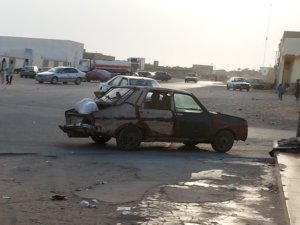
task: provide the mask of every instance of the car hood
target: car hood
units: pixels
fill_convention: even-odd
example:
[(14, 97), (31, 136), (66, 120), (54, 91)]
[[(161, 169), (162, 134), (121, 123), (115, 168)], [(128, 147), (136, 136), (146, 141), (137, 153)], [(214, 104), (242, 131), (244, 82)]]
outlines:
[(244, 119), (240, 117), (230, 115), (221, 113), (219, 112), (210, 112), (210, 113), (215, 121), (216, 122), (217, 122), (224, 125), (232, 125), (241, 123), (242, 124), (247, 124), (247, 121)]
[(246, 120), (242, 118), (225, 114), (213, 112), (210, 112), (212, 119), (212, 126), (214, 131), (217, 132), (218, 130), (227, 129), (233, 131), (234, 134), (241, 140), (246, 140), (248, 135), (248, 124)]
[(52, 72), (44, 71), (46, 72), (41, 72), (37, 74), (39, 75), (54, 75), (56, 73)]

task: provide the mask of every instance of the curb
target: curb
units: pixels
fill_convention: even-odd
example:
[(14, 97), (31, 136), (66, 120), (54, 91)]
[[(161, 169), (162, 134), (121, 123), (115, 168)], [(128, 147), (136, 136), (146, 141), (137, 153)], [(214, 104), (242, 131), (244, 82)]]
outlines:
[(278, 161), (277, 155), (281, 153), (277, 153), (274, 155), (275, 159), (275, 173), (278, 186), (279, 196), (280, 197), (280, 201), (283, 207), (284, 215), (286, 223), (286, 225), (291, 225), (290, 220), (289, 214), (286, 202), (286, 196), (285, 198), (283, 187), (286, 186), (282, 183), (281, 174), (281, 170), (280, 165)]

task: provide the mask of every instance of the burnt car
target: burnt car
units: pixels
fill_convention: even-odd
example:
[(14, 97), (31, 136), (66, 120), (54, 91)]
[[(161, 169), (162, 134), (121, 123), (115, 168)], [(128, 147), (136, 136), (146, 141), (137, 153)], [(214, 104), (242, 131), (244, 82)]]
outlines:
[(116, 138), (117, 146), (122, 149), (134, 149), (138, 148), (141, 142), (181, 142), (188, 146), (193, 146), (199, 143), (210, 143), (216, 152), (226, 152), (231, 149), (235, 140), (246, 140), (248, 132), (248, 125), (245, 119), (220, 113), (212, 112), (208, 111), (202, 103), (191, 93), (184, 91), (171, 89), (152, 87), (127, 86), (125, 87), (112, 87), (105, 95), (100, 98), (92, 99), (84, 99), (78, 102), (73, 109), (67, 110), (65, 113), (66, 124), (59, 126), (69, 137), (91, 137), (96, 143), (104, 143), (110, 140), (110, 138)]

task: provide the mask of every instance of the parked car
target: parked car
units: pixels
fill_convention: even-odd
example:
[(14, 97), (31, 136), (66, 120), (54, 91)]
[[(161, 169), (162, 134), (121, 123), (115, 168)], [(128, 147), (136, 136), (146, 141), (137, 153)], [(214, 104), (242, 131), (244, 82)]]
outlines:
[(246, 80), (249, 84), (250, 82), (251, 87), (254, 89), (265, 89), (266, 85), (264, 81), (262, 79), (254, 78), (247, 78)]
[(188, 73), (185, 77), (185, 83), (189, 83), (187, 82), (192, 81), (196, 83), (198, 82), (198, 75), (195, 73)]
[(59, 127), (63, 132), (67, 133), (69, 137), (90, 137), (97, 143), (105, 143), (112, 138), (116, 138), (117, 146), (122, 149), (134, 149), (138, 148), (141, 142), (152, 142), (156, 141), (165, 142), (181, 142), (188, 146), (193, 146), (199, 143), (210, 143), (215, 151), (220, 152), (226, 152), (231, 149), (235, 140), (246, 140), (248, 132), (248, 125), (245, 119), (220, 113), (213, 112), (209, 112), (193, 94), (185, 91), (171, 89), (152, 87), (140, 87), (127, 86), (125, 87), (112, 87), (105, 95), (100, 98), (94, 99), (84, 99), (76, 103), (75, 107), (65, 112), (65, 124)]
[(43, 67), (39, 69), (39, 72), (44, 72), (49, 70), (53, 67)]
[(240, 91), (244, 89), (248, 91), (249, 91), (251, 87), (250, 83), (247, 82), (245, 78), (239, 77), (231, 77), (227, 82), (227, 89), (228, 91), (231, 87), (234, 90), (239, 89)]
[(150, 77), (150, 79), (153, 75), (148, 71), (139, 71), (135, 72), (136, 77), (137, 76), (144, 77)]
[(73, 82), (77, 85), (78, 85), (83, 81), (85, 80), (85, 73), (78, 70), (78, 69), (71, 67), (54, 67), (47, 71), (39, 73), (36, 76), (36, 80), (40, 83), (49, 82), (52, 84), (57, 84), (58, 82), (62, 82), (65, 84), (69, 82)]
[(91, 81), (96, 81), (105, 82), (109, 80), (110, 78), (111, 80), (112, 75), (111, 73), (105, 70), (97, 69), (93, 69), (95, 70), (92, 70), (86, 73), (86, 81), (90, 82)]
[(126, 85), (135, 86), (145, 86), (160, 87), (160, 85), (156, 80), (149, 78), (134, 76), (127, 76), (119, 75), (112, 78), (108, 81), (104, 83), (100, 83), (99, 88), (99, 92), (103, 94), (104, 93), (108, 91), (112, 86), (128, 86)]
[(35, 77), (39, 70), (37, 66), (23, 66), (25, 67), (21, 68), (20, 75), (20, 77), (31, 78), (35, 78)]
[(167, 81), (168, 81), (172, 78), (170, 74), (166, 72), (154, 72), (154, 76), (152, 78), (156, 80)]

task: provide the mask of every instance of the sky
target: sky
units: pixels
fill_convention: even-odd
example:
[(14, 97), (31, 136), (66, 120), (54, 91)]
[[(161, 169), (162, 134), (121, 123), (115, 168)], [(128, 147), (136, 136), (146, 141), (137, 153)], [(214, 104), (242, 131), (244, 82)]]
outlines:
[(284, 31), (300, 31), (300, 1), (295, 0), (162, 0), (0, 0), (1, 8), (0, 18), (2, 22), (0, 29), (0, 36), (11, 36), (69, 40), (83, 43), (86, 50), (114, 56), (119, 60), (125, 60), (130, 57), (144, 57), (147, 63), (151, 63), (155, 60), (159, 61), (159, 65), (166, 66), (173, 66), (190, 67), (194, 64), (213, 65), (215, 69), (235, 70), (247, 68), (257, 70), (262, 66), (274, 66), (279, 43)]

